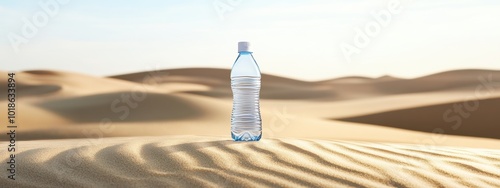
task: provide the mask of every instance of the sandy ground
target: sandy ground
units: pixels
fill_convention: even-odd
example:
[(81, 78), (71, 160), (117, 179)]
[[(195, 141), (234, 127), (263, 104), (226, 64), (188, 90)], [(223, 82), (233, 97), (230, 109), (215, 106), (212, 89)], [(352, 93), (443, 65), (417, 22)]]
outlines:
[[(10, 187), (53, 186), (75, 187), (182, 186), (188, 187), (229, 185), (258, 186), (314, 187), (321, 186), (388, 187), (500, 187), (500, 131), (498, 111), (500, 104), (500, 71), (484, 70), (462, 70), (445, 72), (414, 79), (403, 79), (387, 76), (379, 78), (349, 77), (313, 82), (309, 82), (263, 74), (262, 80), (261, 105), (264, 133), (262, 142), (240, 143), (228, 140), (232, 102), (228, 70), (199, 68), (165, 70), (104, 77), (98, 77), (75, 73), (55, 71), (29, 71), (17, 73), (17, 140), (18, 181), (11, 181), (2, 176), (0, 184)], [(0, 72), (0, 89), (6, 90), (6, 72)], [(6, 93), (0, 91), (0, 106), (7, 106)], [(6, 119), (6, 108), (0, 108), (0, 118)], [(1, 158), (6, 161), (7, 153), (3, 148)], [(0, 145), (8, 145), (4, 136)]]
[(442, 147), (427, 149), (415, 145), (360, 142), (289, 139), (264, 139), (258, 142), (241, 143), (218, 137), (173, 136), (169, 137), (156, 137), (107, 138), (93, 143), (88, 140), (34, 141), (23, 142), (24, 151), (17, 156), (17, 160), (22, 161), (18, 168), (19, 174), (16, 181), (11, 181), (1, 176), (2, 186), (13, 187), (201, 187), (207, 186), (212, 187), (228, 186), (234, 187), (376, 187), (500, 187), (500, 150), (479, 149), (452, 147)]

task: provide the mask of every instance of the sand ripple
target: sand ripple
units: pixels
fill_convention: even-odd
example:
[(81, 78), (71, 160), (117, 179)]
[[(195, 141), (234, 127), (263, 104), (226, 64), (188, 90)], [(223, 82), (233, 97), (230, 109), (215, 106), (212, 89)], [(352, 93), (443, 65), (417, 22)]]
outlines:
[(17, 181), (8, 180), (5, 176), (0, 177), (1, 185), (7, 187), (218, 187), (222, 186), (235, 187), (408, 187), (500, 187), (500, 150), (445, 147), (428, 148), (417, 145), (311, 140), (281, 139), (265, 139), (259, 142), (241, 143), (210, 137), (177, 136), (169, 137), (107, 138), (99, 141), (98, 145), (82, 140), (67, 140), (62, 143), (58, 141), (26, 141), (27, 149), (17, 155), (18, 165)]

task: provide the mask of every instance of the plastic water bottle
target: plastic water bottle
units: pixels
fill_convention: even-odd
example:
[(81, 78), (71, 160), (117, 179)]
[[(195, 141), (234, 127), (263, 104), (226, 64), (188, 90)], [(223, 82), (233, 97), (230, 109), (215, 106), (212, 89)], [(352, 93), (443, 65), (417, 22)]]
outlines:
[(259, 98), (261, 83), (261, 76), (259, 67), (254, 59), (250, 50), (248, 42), (238, 42), (238, 51), (239, 55), (233, 65), (230, 76), (231, 80), (231, 86), (233, 94), (233, 106), (231, 120), (231, 135), (234, 141), (259, 141), (262, 135), (262, 124), (259, 106)]

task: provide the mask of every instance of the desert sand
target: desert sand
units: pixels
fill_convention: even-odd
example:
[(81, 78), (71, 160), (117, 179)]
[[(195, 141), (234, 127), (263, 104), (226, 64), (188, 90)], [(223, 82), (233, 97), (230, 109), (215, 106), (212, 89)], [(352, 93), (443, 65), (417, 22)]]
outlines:
[(342, 141), (307, 140), (297, 139), (264, 139), (258, 142), (234, 142), (220, 137), (170, 136), (162, 137), (108, 138), (94, 143), (80, 139), (56, 141), (33, 141), (23, 142), (24, 152), (19, 154), (18, 159), (23, 165), (19, 167), (19, 175), (16, 181), (9, 181), (1, 176), (2, 184), (11, 187), (189, 187), (218, 186), (239, 187), (260, 187), (265, 186), (278, 187), (496, 187), (500, 186), (500, 150), (448, 147), (441, 147), (433, 149), (423, 149), (414, 145)]
[[(192, 68), (165, 70), (101, 77), (70, 72), (34, 70), (16, 73), (18, 104), (16, 119), (18, 123), (17, 180), (11, 181), (4, 175), (0, 177), (0, 184), (9, 187), (157, 187), (241, 186), (252, 187), (270, 186), (297, 187), (500, 187), (500, 131), (498, 111), (500, 104), (500, 71), (486, 70), (461, 70), (444, 72), (413, 79), (404, 79), (388, 76), (378, 78), (348, 77), (312, 82), (303, 81), (265, 74), (262, 78), (261, 105), (264, 133), (262, 141), (246, 143), (230, 141), (229, 131), (232, 102), (228, 69)], [(5, 90), (7, 72), (0, 72), (0, 89)], [(7, 106), (6, 93), (0, 92), (0, 106)], [(6, 119), (6, 108), (0, 108), (0, 118)], [(1, 161), (7, 161), (7, 153), (2, 149)], [(4, 136), (0, 145), (8, 145)]]

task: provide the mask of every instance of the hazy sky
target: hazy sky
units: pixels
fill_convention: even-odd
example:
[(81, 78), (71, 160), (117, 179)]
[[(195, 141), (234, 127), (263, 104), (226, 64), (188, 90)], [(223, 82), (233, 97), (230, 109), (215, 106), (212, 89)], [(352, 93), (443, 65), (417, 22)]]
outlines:
[[(0, 5), (0, 69), (17, 71), (31, 69), (49, 69), (73, 71), (96, 75), (108, 75), (168, 68), (205, 67), (230, 68), (237, 55), (237, 42), (243, 40), (251, 42), (255, 57), (263, 72), (307, 80), (317, 80), (349, 75), (380, 76), (387, 74), (402, 77), (414, 77), (450, 69), (477, 68), (500, 69), (500, 0), (362, 0), (275, 0), (251, 0), (133, 1), (63, 0), (59, 2), (55, 0), (1, 0)], [(348, 49), (350, 61), (346, 57), (342, 49)], [(378, 18), (372, 14), (382, 12)], [(48, 2), (51, 6), (39, 6)]]

